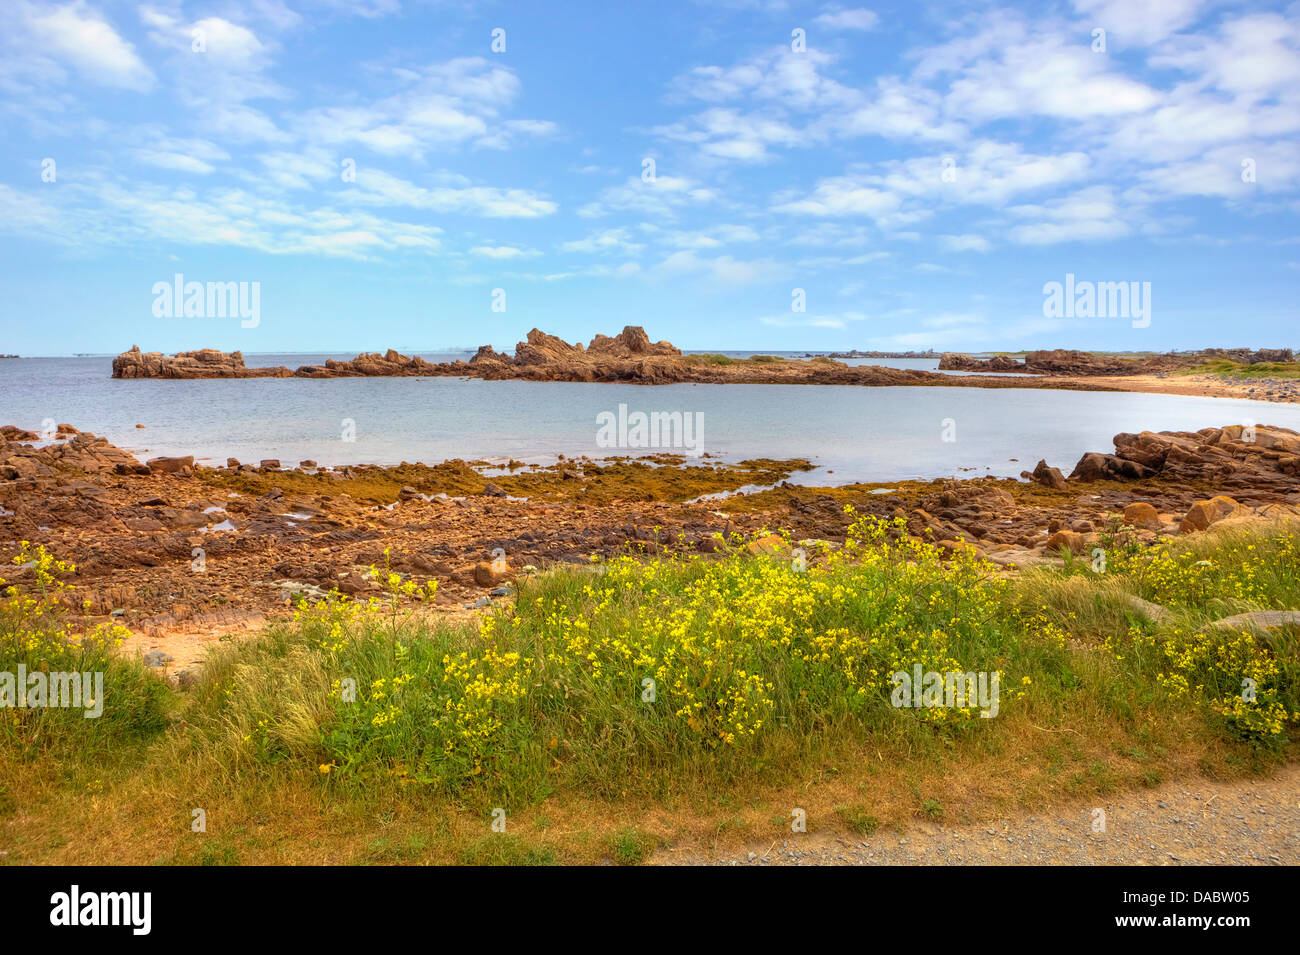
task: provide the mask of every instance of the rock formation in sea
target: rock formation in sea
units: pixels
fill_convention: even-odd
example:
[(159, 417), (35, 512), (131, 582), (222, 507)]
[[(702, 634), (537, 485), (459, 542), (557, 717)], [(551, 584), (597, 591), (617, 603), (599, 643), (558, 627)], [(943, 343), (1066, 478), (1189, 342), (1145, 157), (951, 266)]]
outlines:
[[(943, 375), (935, 372), (874, 366), (852, 367), (824, 357), (805, 360), (759, 356), (746, 360), (714, 355), (687, 355), (667, 341), (652, 342), (642, 327), (628, 326), (615, 336), (596, 335), (586, 347), (534, 329), (506, 355), (485, 344), (470, 360), (434, 363), (389, 350), (383, 354), (363, 353), (354, 359), (301, 367), (247, 368), (241, 353), (204, 349), (167, 356), (156, 352), (142, 353), (137, 346), (113, 359), (113, 378), (218, 378), (451, 377), (583, 382), (615, 382), (651, 385), (675, 383), (910, 385), (997, 387), (1025, 387), (1021, 380)], [(1106, 386), (1056, 382), (1045, 378), (1035, 381), (1034, 387), (1114, 390)]]

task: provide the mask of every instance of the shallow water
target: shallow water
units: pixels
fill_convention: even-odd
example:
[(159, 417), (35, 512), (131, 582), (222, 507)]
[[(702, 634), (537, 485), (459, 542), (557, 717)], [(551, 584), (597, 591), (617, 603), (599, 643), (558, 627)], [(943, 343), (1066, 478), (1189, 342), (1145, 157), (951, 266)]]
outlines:
[[(64, 422), (99, 434), (141, 456), (189, 454), (221, 464), (229, 456), (248, 462), (277, 457), (287, 466), (309, 458), (323, 465), (441, 461), (453, 458), (550, 462), (556, 456), (643, 454), (676, 448), (604, 448), (597, 443), (597, 415), (627, 404), (628, 411), (702, 413), (703, 450), (725, 460), (808, 457), (819, 469), (791, 480), (822, 484), (988, 474), (1013, 477), (1042, 458), (1068, 472), (1086, 450), (1111, 451), (1111, 437), (1120, 431), (1189, 430), (1248, 421), (1300, 429), (1300, 405), (1170, 395), (976, 388), (678, 384), (662, 386), (402, 378), (201, 380), (197, 381), (113, 380), (108, 357), (0, 360), (0, 421), (40, 431), (44, 422)], [(312, 364), (327, 355), (247, 356), (248, 364)], [(342, 440), (348, 419), (355, 423), (355, 441)], [(945, 420), (951, 418), (954, 441), (944, 441)]]

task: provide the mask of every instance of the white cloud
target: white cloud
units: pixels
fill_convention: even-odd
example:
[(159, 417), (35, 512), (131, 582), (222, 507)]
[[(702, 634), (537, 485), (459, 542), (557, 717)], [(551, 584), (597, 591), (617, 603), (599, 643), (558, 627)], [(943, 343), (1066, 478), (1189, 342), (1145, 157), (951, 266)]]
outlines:
[(1009, 234), (1014, 241), (1030, 245), (1052, 244), (1069, 241), (1087, 241), (1119, 238), (1129, 234), (1133, 229), (1120, 215), (1113, 188), (1104, 184), (1087, 188), (1071, 195), (1039, 204), (1012, 207), (1010, 211), (1021, 218), (1036, 220), (1013, 228)]
[(534, 250), (528, 250), (510, 246), (477, 246), (469, 249), (470, 254), (497, 260), (505, 260), (519, 258), (533, 257), (540, 254)]
[(589, 253), (597, 253), (616, 252), (629, 255), (638, 255), (645, 246), (633, 241), (628, 230), (620, 228), (604, 230), (587, 236), (585, 238), (561, 243), (560, 250), (564, 252)]
[(1108, 46), (1113, 42), (1121, 44), (1152, 44), (1192, 24), (1207, 5), (1206, 0), (1144, 0), (1137, 2), (1130, 0), (1074, 0), (1075, 8), (1090, 17), (1093, 25), (1106, 30)]
[(145, 92), (151, 89), (156, 81), (154, 75), (135, 52), (134, 48), (96, 11), (80, 0), (68, 4), (44, 8), (25, 5), (27, 26), (40, 51), (66, 63), (91, 82), (110, 87)]
[(814, 24), (836, 30), (869, 31), (877, 25), (879, 18), (877, 14), (867, 8), (856, 8), (823, 13), (814, 19)]
[(444, 213), (456, 212), (493, 218), (534, 218), (552, 214), (557, 208), (556, 203), (529, 190), (475, 186), (457, 187), (447, 186), (421, 187), (383, 171), (359, 167), (354, 188), (339, 194), (358, 204), (426, 209)]
[(939, 238), (948, 251), (965, 251), (988, 252), (993, 247), (988, 239), (980, 235), (968, 234), (960, 235), (944, 235)]
[(740, 285), (779, 279), (787, 273), (787, 268), (771, 260), (753, 261), (738, 260), (731, 256), (708, 258), (697, 255), (694, 250), (682, 250), (671, 254), (655, 268), (659, 272), (672, 275), (699, 275), (725, 285)]

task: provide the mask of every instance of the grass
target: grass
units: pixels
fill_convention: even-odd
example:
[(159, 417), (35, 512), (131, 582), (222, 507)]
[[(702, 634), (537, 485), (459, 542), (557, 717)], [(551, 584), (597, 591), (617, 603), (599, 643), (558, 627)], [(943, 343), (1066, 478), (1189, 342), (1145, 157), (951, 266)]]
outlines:
[[(943, 561), (933, 546), (904, 537), (897, 523), (861, 518), (843, 548), (808, 554), (805, 570), (787, 555), (754, 556), (732, 540), (719, 557), (624, 558), (520, 581), (518, 600), (473, 626), (414, 612), (415, 587), (392, 573), (388, 600), (325, 601), (249, 640), (215, 650), (198, 687), (183, 695), (115, 654), (106, 635), (69, 633), (61, 622), (60, 566), (41, 551), (20, 554), (37, 565), (0, 607), (0, 670), (103, 666), (108, 690), (103, 719), (63, 710), (0, 709), (0, 842), (13, 862), (291, 863), (295, 862), (525, 864), (646, 861), (659, 847), (728, 845), (780, 834), (797, 806), (817, 828), (863, 832), (920, 818), (969, 820), (1198, 774), (1243, 777), (1294, 758), (1300, 686), (1294, 629), (1260, 635), (1204, 629), (1207, 622), (1243, 610), (1300, 607), (1300, 534), (1295, 525), (1194, 537), (1146, 550), (1117, 530), (1108, 537), (1105, 573), (1081, 560), (1008, 578), (969, 554)], [(925, 671), (998, 674), (1001, 690), (997, 717), (984, 720), (976, 706), (897, 707), (892, 674)], [(1130, 595), (1162, 603), (1172, 615), (1156, 624), (1132, 610)], [(192, 808), (205, 808), (207, 833), (189, 831)], [(83, 825), (87, 798), (101, 824)]]
[(1300, 362), (1261, 362), (1250, 364), (1239, 363), (1229, 360), (1217, 360), (1181, 371), (1180, 374), (1205, 374), (1248, 379), (1257, 378), (1291, 379), (1300, 378)]
[(880, 819), (866, 811), (860, 804), (840, 809), (838, 813), (847, 828), (851, 831), (860, 835), (873, 835), (880, 827)]

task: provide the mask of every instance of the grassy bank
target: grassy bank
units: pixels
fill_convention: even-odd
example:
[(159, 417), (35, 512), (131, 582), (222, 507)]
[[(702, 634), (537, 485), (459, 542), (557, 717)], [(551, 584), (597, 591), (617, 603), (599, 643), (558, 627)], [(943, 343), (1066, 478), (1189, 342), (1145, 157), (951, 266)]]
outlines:
[[(1295, 629), (1261, 634), (1206, 626), (1236, 612), (1300, 607), (1300, 532), (1295, 526), (1205, 535), (1147, 551), (1119, 536), (1109, 540), (1104, 571), (1093, 560), (1007, 577), (968, 553), (949, 560), (891, 523), (861, 518), (843, 548), (829, 551), (734, 545), (722, 558), (623, 559), (521, 581), (517, 599), (476, 625), (451, 623), (422, 611), (417, 586), (387, 573), (389, 597), (369, 604), (325, 601), (249, 640), (218, 649), (192, 692), (173, 692), (135, 663), (108, 656), (112, 633), (69, 634), (59, 618), (58, 567), (40, 554), (2, 610), (0, 668), (87, 669), (85, 659), (109, 669), (103, 719), (55, 710), (0, 710), (0, 840), (10, 862), (470, 862), (639, 861), (656, 847), (788, 837), (791, 809), (805, 809), (810, 829), (858, 832), (920, 818), (972, 820), (1196, 774), (1245, 776), (1294, 757), (1300, 690)], [(895, 707), (893, 673), (923, 671), (995, 674), (1001, 687), (996, 716), (983, 719), (979, 705)], [(1134, 595), (1167, 608), (1159, 623), (1133, 608)], [(205, 809), (207, 832), (191, 832), (193, 809)], [(496, 809), (504, 810), (506, 833), (489, 828)]]
[(1179, 374), (1205, 374), (1247, 379), (1257, 378), (1288, 379), (1300, 378), (1300, 362), (1261, 362), (1250, 364), (1239, 363), (1229, 360), (1218, 360), (1187, 369)]

